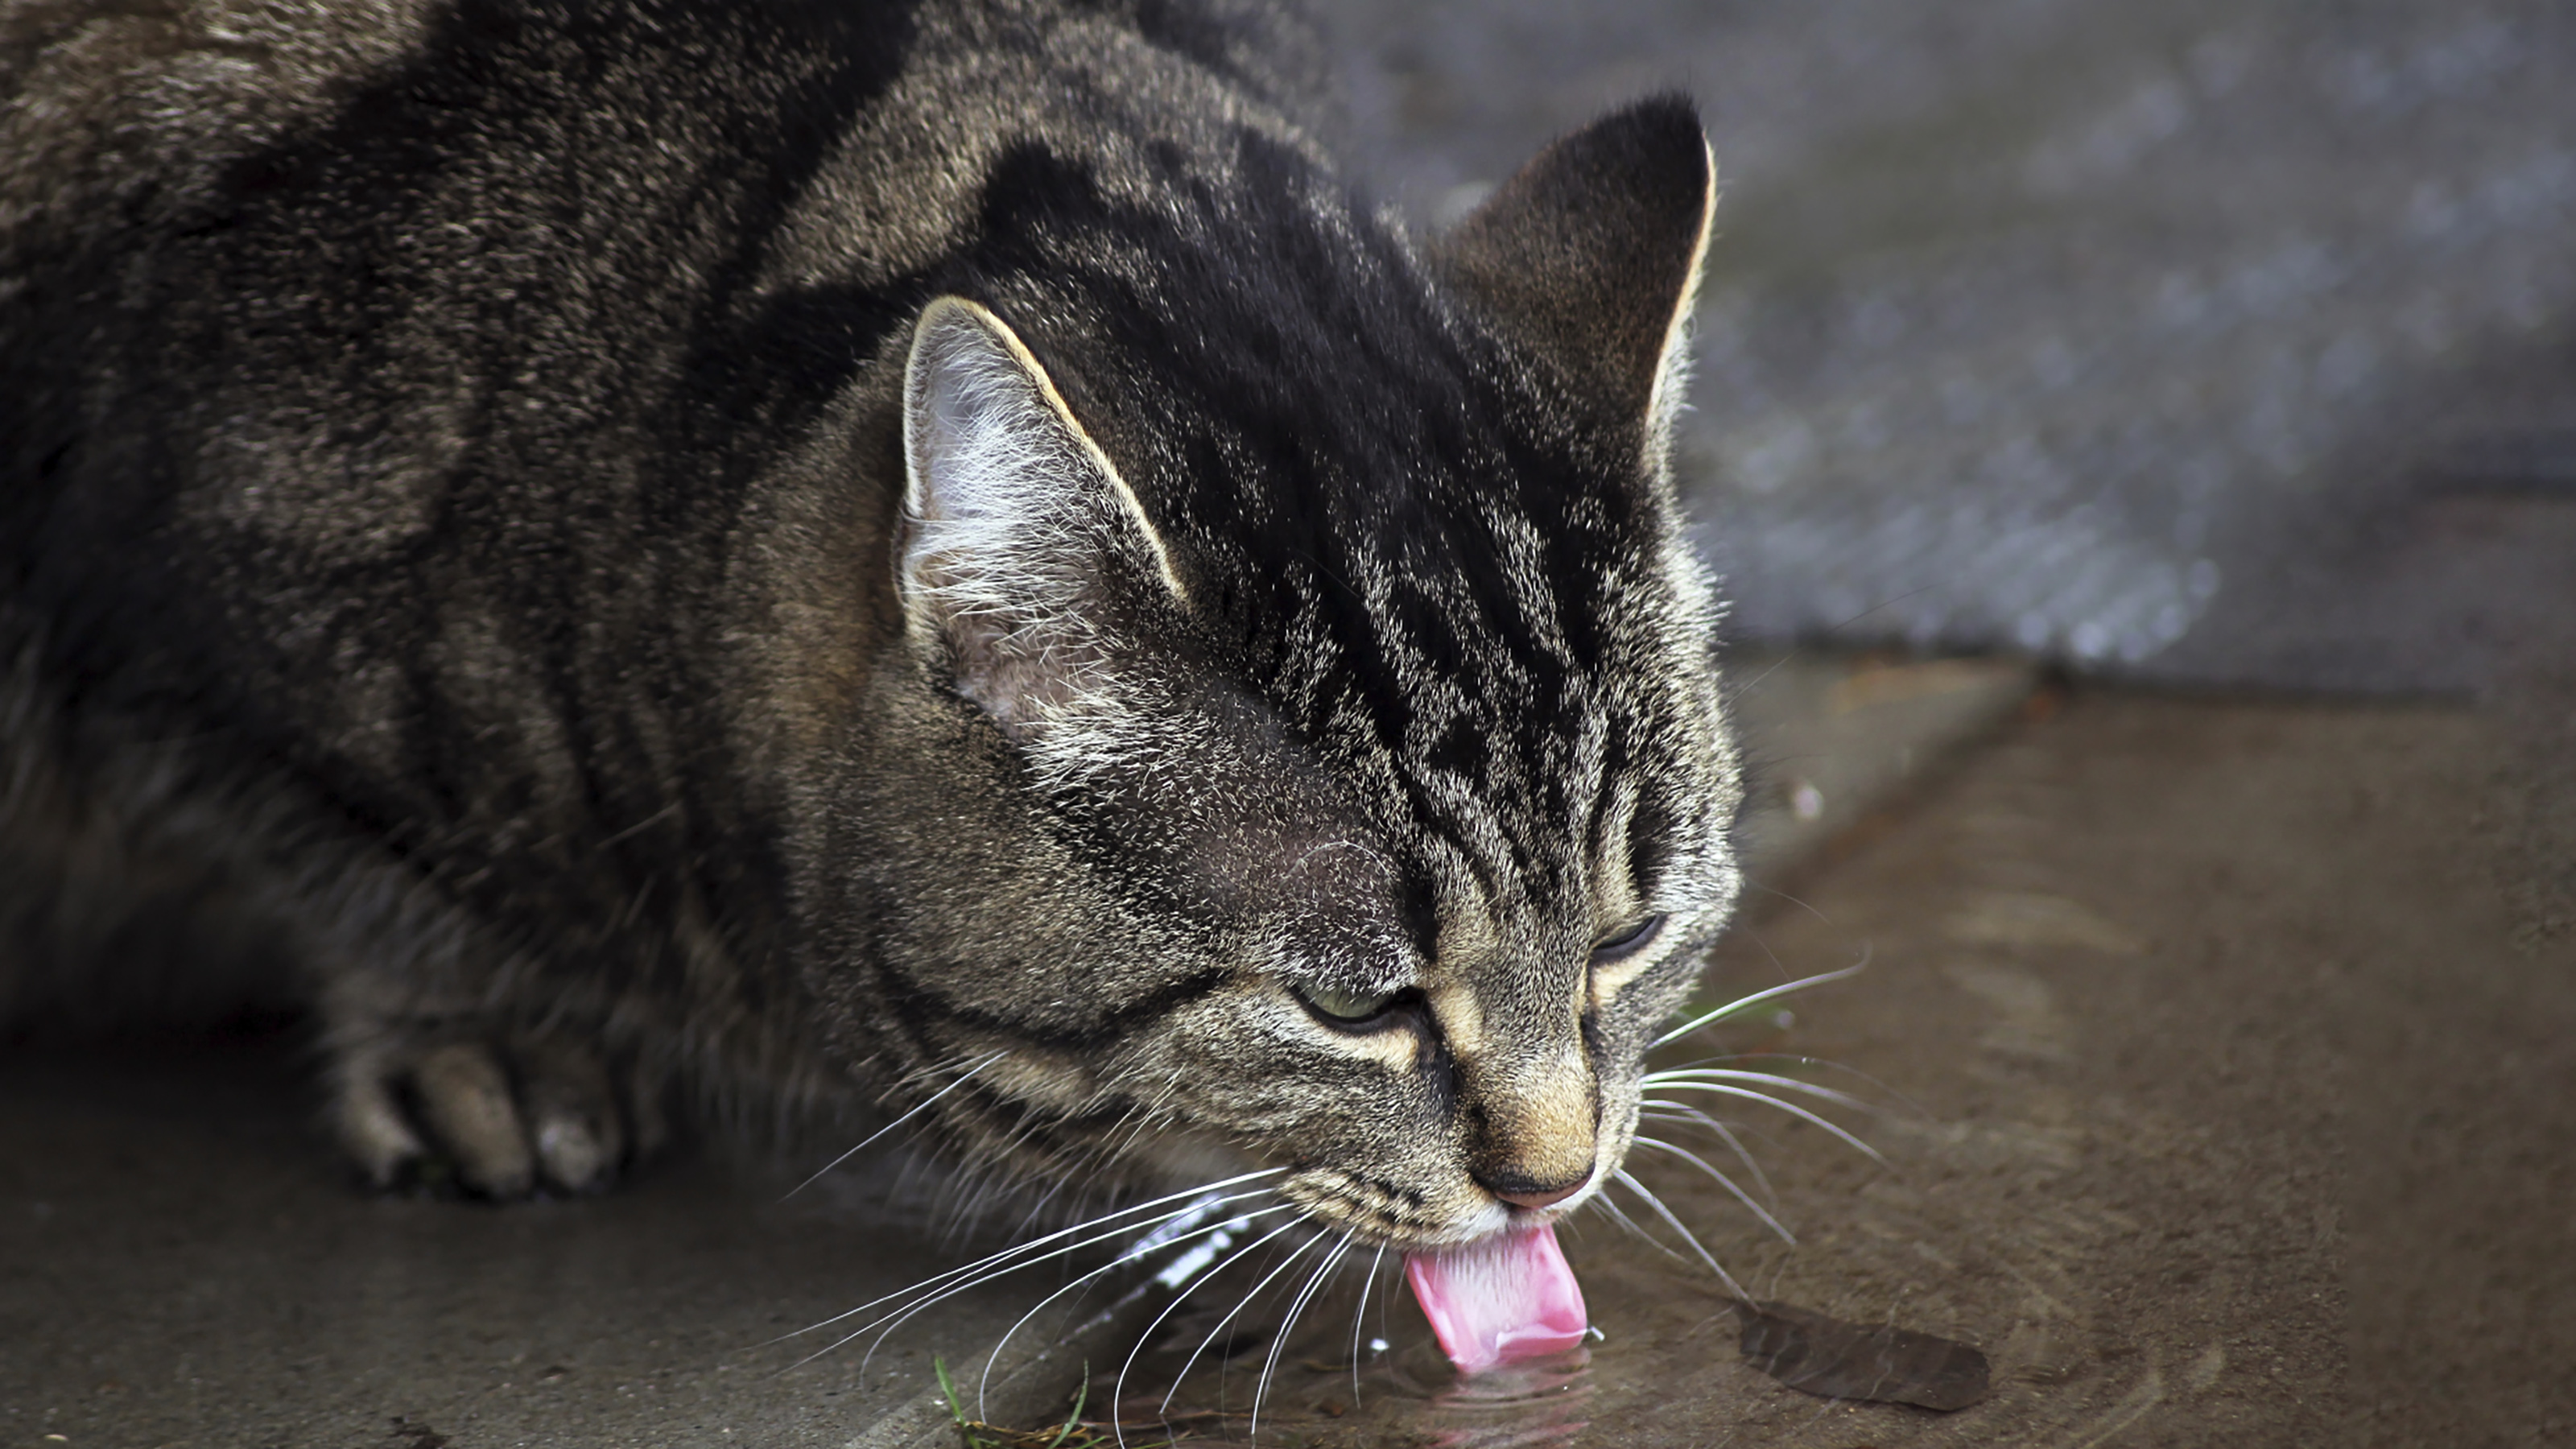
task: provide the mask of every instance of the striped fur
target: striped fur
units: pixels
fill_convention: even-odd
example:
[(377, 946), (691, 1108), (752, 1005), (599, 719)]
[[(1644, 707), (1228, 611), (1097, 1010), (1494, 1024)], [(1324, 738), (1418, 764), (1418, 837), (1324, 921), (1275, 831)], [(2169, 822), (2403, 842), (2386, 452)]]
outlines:
[[(344, 1133), (380, 1179), (443, 1147), (489, 1192), (592, 1184), (656, 1137), (652, 1109), (674, 1079), (737, 1103), (924, 1102), (941, 1151), (1009, 1182), (1130, 1184), (1282, 1166), (1285, 1197), (1375, 1243), (1462, 1242), (1521, 1214), (1496, 1195), (1596, 1185), (1626, 1149), (1642, 1053), (1738, 889), (1725, 835), (1740, 793), (1710, 661), (1716, 607), (1681, 534), (1666, 455), (1715, 177), (1688, 104), (1651, 100), (1557, 143), (1451, 235), (1424, 242), (1353, 200), (1305, 129), (1312, 37), (1255, 2), (474, 0), (298, 18), (292, 7), (192, 0), (163, 12), (25, 4), (8, 15), (0, 157), (0, 686), (0, 1010), (133, 1000), (106, 948), (142, 902), (221, 911), (325, 1018)], [(473, 1104), (497, 1102), (528, 1142), (477, 1141)], [(1316, 1004), (1387, 1001), (1356, 1027)], [(1593, 949), (1661, 917), (1642, 948)]]

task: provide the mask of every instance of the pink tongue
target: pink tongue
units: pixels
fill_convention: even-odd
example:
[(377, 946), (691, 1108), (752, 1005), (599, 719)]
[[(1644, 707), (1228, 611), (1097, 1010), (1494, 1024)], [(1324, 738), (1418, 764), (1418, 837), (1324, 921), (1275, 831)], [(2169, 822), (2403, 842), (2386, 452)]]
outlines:
[(1589, 1322), (1581, 1294), (1549, 1225), (1526, 1231), (1503, 1233), (1470, 1245), (1408, 1258), (1407, 1275), (1445, 1353), (1463, 1374), (1475, 1374), (1500, 1364), (1546, 1355), (1572, 1346), (1582, 1340)]

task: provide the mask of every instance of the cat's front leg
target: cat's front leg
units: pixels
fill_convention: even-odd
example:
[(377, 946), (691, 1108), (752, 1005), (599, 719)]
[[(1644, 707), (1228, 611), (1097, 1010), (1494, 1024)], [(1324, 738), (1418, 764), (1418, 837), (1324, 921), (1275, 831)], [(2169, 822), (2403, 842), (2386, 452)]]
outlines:
[(569, 1193), (603, 1188), (631, 1161), (656, 1151), (666, 1134), (658, 1097), (632, 1074), (621, 1084), (596, 1046), (565, 1035), (534, 1037), (484, 1030), (449, 1018), (335, 1023), (333, 1122), (342, 1143), (368, 1181), (379, 1189), (449, 1178), (475, 1195), (498, 1199), (522, 1198), (541, 1187)]

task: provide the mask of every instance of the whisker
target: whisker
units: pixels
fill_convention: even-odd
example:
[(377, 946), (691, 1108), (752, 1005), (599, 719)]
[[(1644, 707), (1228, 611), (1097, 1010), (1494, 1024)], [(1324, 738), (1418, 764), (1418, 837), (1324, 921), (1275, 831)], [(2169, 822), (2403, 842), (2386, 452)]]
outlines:
[(1727, 695), (1727, 707), (1731, 715), (1736, 705), (1736, 701), (1798, 657), (1801, 651), (1793, 648), (1751, 680), (1735, 683)]
[(1799, 1105), (1741, 1087), (1720, 1082), (1676, 1081), (1657, 1084), (1660, 1090), (1692, 1090), (1728, 1095), (1765, 1103), (1824, 1129), (1882, 1166), (1889, 1165), (1881, 1154), (1837, 1124)]
[(953, 1081), (839, 1155), (782, 1195), (782, 1202), (824, 1177), (859, 1152), (929, 1108), (942, 1098), (963, 1085), (982, 1070), (1007, 1055), (1006, 1051), (996, 1050), (980, 1060)]
[(1791, 974), (1789, 970), (1759, 932), (1748, 929), (1746, 934), (1762, 952), (1765, 957), (1780, 973), (1784, 978)]
[(1767, 1202), (1776, 1209), (1778, 1200), (1776, 1190), (1760, 1165), (1729, 1126), (1706, 1112), (1683, 1104), (1648, 1100), (1643, 1106), (1659, 1109), (1657, 1115), (1670, 1120), (1688, 1120), (1703, 1126), (1718, 1136), (1738, 1158), (1751, 1174)]
[[(1319, 1235), (1300, 1243), (1254, 1285), (1218, 1322), (1184, 1363), (1158, 1407), (1158, 1412), (1167, 1411), (1172, 1398), (1197, 1360), (1234, 1319), (1310, 1248), (1324, 1239)], [(1275, 1231), (1262, 1241), (1268, 1241), (1305, 1220), (1301, 1217)]]
[(1843, 1072), (1892, 1095), (1898, 1095), (1895, 1089), (1882, 1079), (1844, 1063), (1825, 1058), (1782, 1052), (1728, 1052), (1675, 1064), (1671, 1069), (1677, 1069), (1749, 1062), (1776, 1062)]
[[(1137, 1225), (1130, 1224), (1023, 1262), (1014, 1263), (947, 1286), (859, 1327), (829, 1347), (835, 1348), (875, 1329), (879, 1331), (862, 1363), (863, 1370), (878, 1346), (906, 1321), (933, 1306), (1036, 1263), (1057, 1259), (1124, 1235)], [(1177, 1218), (1203, 1216), (1223, 1204), (1260, 1194), (1243, 1193), (1205, 1205), (1195, 1202), (1186, 1209), (1154, 1221), (1165, 1225)], [(1198, 1234), (1194, 1231), (1185, 1231), (1157, 1247)], [(1281, 1209), (1271, 1207), (1240, 1216), (1247, 1217), (1263, 1215)], [(1211, 1224), (1205, 1231), (1214, 1232), (1226, 1227), (1226, 1223)]]
[[(1019, 1269), (1060, 1258), (1143, 1227), (1156, 1230), (1177, 1220), (1193, 1219), (1223, 1204), (1261, 1195), (1258, 1190), (1230, 1196), (1211, 1194), (1160, 1214), (1127, 1223), (1078, 1241), (1039, 1252), (1049, 1241), (1100, 1226), (1128, 1213), (1107, 1214), (1056, 1234), (1003, 1251), (947, 1271), (798, 1331), (808, 1332), (890, 1303), (912, 1300), (904, 1306), (917, 1308), (991, 1281)], [(884, 1321), (882, 1317), (854, 1331), (853, 1337)]]
[(1113, 1144), (1105, 1141), (1099, 1159), (1103, 1165), (1132, 1150), (1143, 1141), (1165, 1107), (1181, 1091), (1177, 1072), (1150, 1101), (1139, 1104), (1130, 1111), (1126, 1120), (1121, 1126), (1125, 1132), (1125, 1140)]
[(1688, 1066), (1700, 1066), (1726, 1062), (1740, 1063), (1779, 1062), (1797, 1066), (1819, 1068), (1847, 1074), (1876, 1089), (1906, 1109), (1924, 1117), (1931, 1115), (1928, 1109), (1883, 1079), (1849, 1064), (1828, 1059), (1788, 1053), (1745, 1053), (1682, 1064)]
[(1588, 1202), (1599, 1207), (1627, 1231), (1676, 1261), (1687, 1263), (1687, 1259), (1644, 1229), (1625, 1213), (1605, 1191), (1595, 1194)]
[(978, 1385), (978, 1418), (989, 1420), (985, 1400), (990, 1369), (1011, 1337), (1053, 1302), (1112, 1271), (1178, 1243), (1244, 1228), (1256, 1217), (1287, 1210), (1288, 1204), (1279, 1204), (1168, 1236), (1157, 1233), (1137, 1242), (1112, 1261), (1079, 1276), (1038, 1302), (1010, 1327), (987, 1354)]
[[(1068, 1187), (1085, 1178), (1075, 1171), (1064, 1171), (1047, 1175), (1041, 1191), (1027, 1201), (1018, 1221), (1011, 1230), (1013, 1235), (1029, 1230), (1047, 1219), (1049, 1208)], [(1078, 1195), (1073, 1201), (1078, 1204), (1083, 1200)]]
[(1766, 1001), (1856, 975), (1866, 969), (1871, 956), (1866, 947), (1860, 960), (1849, 967), (1784, 983), (1747, 996), (1703, 1014), (1655, 1039), (1649, 1046), (1649, 1050), (1663, 1046), (1704, 1027), (1742, 1013)]
[[(1111, 1404), (1111, 1420), (1117, 1443), (1124, 1449), (1123, 1385), (1136, 1359), (1161, 1325), (1188, 1300), (1188, 1294), (1175, 1282), (1175, 1296), (1137, 1337), (1113, 1384)], [(1202, 1275), (1210, 1279), (1220, 1275), (1303, 1219), (1301, 1215), (1244, 1247)], [(1170, 1395), (1166, 1394), (1163, 1406), (1168, 1407)], [(1179, 1387), (1175, 1379), (1174, 1392)]]
[(1247, 1431), (1247, 1441), (1257, 1443), (1258, 1416), (1285, 1344), (1308, 1303), (1336, 1268), (1349, 1249), (1355, 1230), (1346, 1229), (1340, 1241), (1321, 1262), (1290, 1306), (1283, 1323), (1277, 1332), (1258, 1381)]
[(1680, 1157), (1698, 1167), (1716, 1181), (1786, 1242), (1795, 1245), (1797, 1238), (1773, 1214), (1751, 1198), (1739, 1185), (1697, 1155), (1675, 1145), (1658, 1139), (1637, 1135), (1631, 1141)]
[(1641, 1084), (1650, 1088), (1686, 1081), (1738, 1081), (1759, 1083), (1799, 1092), (1863, 1111), (1875, 1110), (1870, 1103), (1839, 1090), (1775, 1074), (1727, 1068), (1692, 1068), (1649, 1073), (1641, 1077)]
[(1383, 1264), (1386, 1252), (1386, 1244), (1379, 1244), (1358, 1296), (1358, 1304), (1355, 1310), (1351, 1354), (1353, 1394), (1353, 1408), (1358, 1408), (1361, 1397), (1360, 1378), (1360, 1341), (1368, 1298), (1378, 1272)]
[(1660, 1199), (1623, 1168), (1613, 1172), (1613, 1179), (1627, 1187), (1669, 1225), (1675, 1229), (1734, 1296), (1740, 1299), (1748, 1297), (1743, 1289)]
[(1829, 918), (1805, 900), (1776, 889), (1748, 882), (1749, 889), (1773, 896), (1797, 906), (1806, 911), (1818, 921), (1828, 926), (1832, 924)]
[[(1256, 1171), (1168, 1195), (1086, 1220), (1029, 1242), (1005, 1248), (976, 1261), (956, 1267), (769, 1341), (775, 1343), (820, 1330), (888, 1303), (935, 1287), (964, 1275), (970, 1275), (1033, 1253), (1051, 1243), (1176, 1201), (1183, 1205), (1128, 1226), (1120, 1231), (1185, 1215), (1199, 1207), (1202, 1199), (1238, 1200), (1223, 1197), (1223, 1190), (1286, 1171), (1274, 1168)], [(1257, 1191), (1239, 1196), (1258, 1196)]]

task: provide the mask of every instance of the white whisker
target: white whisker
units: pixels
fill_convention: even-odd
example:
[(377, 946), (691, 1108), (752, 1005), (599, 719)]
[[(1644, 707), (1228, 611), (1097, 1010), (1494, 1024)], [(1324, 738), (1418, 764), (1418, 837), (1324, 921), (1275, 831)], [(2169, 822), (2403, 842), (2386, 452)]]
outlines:
[(1594, 1195), (1589, 1201), (1609, 1215), (1627, 1231), (1674, 1260), (1687, 1263), (1687, 1259), (1647, 1231), (1624, 1212), (1604, 1191)]
[(1680, 1157), (1696, 1166), (1717, 1182), (1785, 1241), (1794, 1245), (1796, 1238), (1772, 1213), (1746, 1193), (1739, 1185), (1697, 1155), (1675, 1145), (1658, 1139), (1637, 1135), (1631, 1141)]
[(1008, 1054), (998, 1049), (982, 1058), (953, 1081), (845, 1151), (781, 1196), (781, 1202), (793, 1196), (831, 1172), (859, 1152), (929, 1108), (944, 1096), (960, 1087), (982, 1070)]
[[(1158, 1412), (1167, 1411), (1172, 1397), (1198, 1359), (1234, 1319), (1307, 1251), (1324, 1239), (1319, 1235), (1300, 1243), (1254, 1285), (1218, 1323), (1194, 1350), (1175, 1377), (1174, 1384), (1158, 1406)], [(1301, 1222), (1302, 1218), (1285, 1225), (1269, 1236), (1274, 1237)]]
[[(774, 1339), (773, 1343), (815, 1332), (888, 1303), (1038, 1252), (1050, 1243), (1078, 1235), (1123, 1218), (1132, 1218), (1169, 1203), (1182, 1204), (1168, 1211), (1124, 1225), (1120, 1232), (1182, 1216), (1198, 1208), (1201, 1200), (1221, 1196), (1225, 1189), (1280, 1173), (1286, 1169), (1264, 1169), (1168, 1195), (1089, 1219), (1026, 1243), (1014, 1245), (861, 1304), (843, 1312)], [(1028, 1260), (1035, 1263), (1075, 1249), (1069, 1246)]]
[(1247, 1441), (1257, 1443), (1258, 1416), (1281, 1354), (1302, 1312), (1347, 1253), (1355, 1230), (1346, 1229), (1339, 1242), (1322, 1261), (1291, 1304), (1282, 1324), (1277, 1331), (1256, 1387), (1251, 1416), (1247, 1428)]
[[(1055, 1260), (1128, 1234), (1141, 1224), (1130, 1223), (1032, 1258), (1002, 1266), (961, 1281), (954, 1282), (855, 1329), (829, 1347), (836, 1348), (872, 1330), (880, 1330), (862, 1362), (863, 1370), (885, 1338), (909, 1319), (935, 1305), (1037, 1263)], [(1227, 1203), (1261, 1195), (1258, 1191), (1214, 1199), (1196, 1199), (1179, 1211), (1146, 1221), (1167, 1226), (1176, 1219), (1201, 1218)], [(1271, 1207), (1238, 1216), (1247, 1217), (1263, 1215), (1281, 1209)], [(1221, 1222), (1210, 1226), (1208, 1232), (1218, 1231), (1227, 1225)], [(1186, 1231), (1168, 1242), (1195, 1235)], [(1146, 1246), (1149, 1252), (1165, 1244)]]
[(1659, 1090), (1692, 1090), (1728, 1095), (1765, 1103), (1824, 1129), (1882, 1166), (1888, 1165), (1881, 1154), (1837, 1124), (1801, 1106), (1742, 1087), (1721, 1082), (1675, 1081), (1656, 1084)]
[(1667, 1070), (1735, 1064), (1771, 1062), (1825, 1069), (1848, 1074), (1902, 1102), (1904, 1096), (1882, 1079), (1842, 1062), (1800, 1054), (1772, 1052), (1749, 1052), (1745, 1053), (1727, 1053), (1676, 1064)]
[(1612, 1173), (1612, 1178), (1630, 1189), (1661, 1218), (1678, 1232), (1705, 1264), (1709, 1267), (1736, 1297), (1743, 1298), (1747, 1296), (1742, 1288), (1658, 1197), (1623, 1168)]
[[(1124, 1449), (1123, 1426), (1123, 1384), (1137, 1357), (1162, 1323), (1188, 1299), (1187, 1292), (1176, 1292), (1175, 1296), (1138, 1337), (1120, 1370), (1112, 1391), (1112, 1421), (1114, 1434), (1120, 1446)], [(1244, 1247), (1203, 1275), (1203, 1280), (1215, 1278), (1304, 1219), (1301, 1215)], [(1168, 1408), (1171, 1394), (1167, 1393), (1158, 1411)], [(1176, 1376), (1172, 1391), (1177, 1392), (1180, 1379)]]
[(1703, 1014), (1655, 1039), (1649, 1046), (1649, 1050), (1668, 1044), (1701, 1028), (1740, 1014), (1758, 1005), (1781, 996), (1847, 978), (1865, 970), (1869, 962), (1869, 952), (1865, 949), (1861, 960), (1846, 968), (1785, 983), (1747, 996)]
[(1138, 1242), (1110, 1262), (1081, 1275), (1038, 1302), (1000, 1336), (987, 1356), (978, 1383), (978, 1419), (988, 1419), (985, 1400), (990, 1369), (1011, 1337), (1053, 1302), (1110, 1272), (1179, 1243), (1241, 1229), (1257, 1217), (1288, 1210), (1289, 1205), (1281, 1204), (1252, 1211), (1169, 1236), (1157, 1232)]
[(1360, 1378), (1360, 1341), (1368, 1298), (1385, 1257), (1386, 1245), (1380, 1243), (1361, 1287), (1355, 1312), (1351, 1352), (1351, 1363), (1354, 1409), (1358, 1408), (1361, 1397)]
[(1777, 1193), (1764, 1170), (1729, 1125), (1711, 1115), (1688, 1105), (1648, 1099), (1641, 1106), (1656, 1109), (1656, 1115), (1669, 1120), (1686, 1120), (1703, 1126), (1720, 1138), (1744, 1165), (1760, 1189), (1767, 1203), (1776, 1209), (1778, 1201)]
[(1672, 1070), (1646, 1074), (1641, 1080), (1643, 1087), (1652, 1088), (1685, 1081), (1736, 1081), (1758, 1083), (1800, 1092), (1862, 1111), (1874, 1110), (1869, 1103), (1839, 1090), (1775, 1074), (1727, 1068), (1695, 1068)]
[(1769, 887), (1753, 884), (1749, 888), (1784, 900), (1805, 910), (1821, 924), (1831, 926), (1832, 922), (1820, 911), (1803, 899)]

